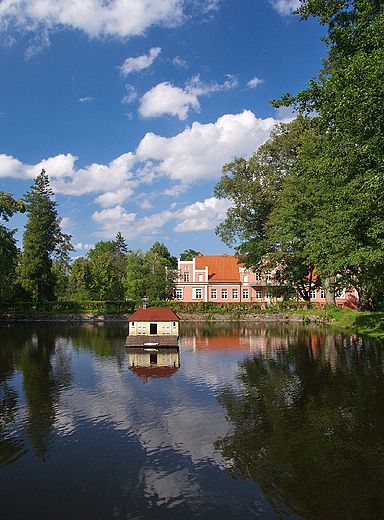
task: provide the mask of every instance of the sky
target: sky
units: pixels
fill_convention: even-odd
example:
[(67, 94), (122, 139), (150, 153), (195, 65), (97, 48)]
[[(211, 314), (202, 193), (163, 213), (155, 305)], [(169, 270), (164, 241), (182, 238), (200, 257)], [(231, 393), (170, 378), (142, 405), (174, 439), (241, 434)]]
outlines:
[[(303, 21), (291, 13), (300, 3), (295, 0), (0, 0), (0, 190), (21, 197), (33, 185), (34, 179), (44, 168), (48, 174), (64, 232), (72, 235), (73, 257), (83, 256), (99, 240), (112, 240), (120, 230), (130, 249), (147, 251), (155, 241), (163, 242), (175, 257), (188, 248), (208, 254), (234, 253), (215, 233), (216, 226), (224, 220), (231, 202), (215, 198), (213, 190), (221, 175), (222, 167), (237, 157), (250, 157), (266, 139), (275, 124), (293, 119), (291, 108), (274, 109), (269, 102), (287, 92), (294, 94), (302, 90), (310, 79), (316, 76), (326, 55), (326, 46), (319, 40), (326, 32), (314, 19)], [(16, 236), (20, 248), (26, 215), (15, 215), (6, 226), (18, 229)]]

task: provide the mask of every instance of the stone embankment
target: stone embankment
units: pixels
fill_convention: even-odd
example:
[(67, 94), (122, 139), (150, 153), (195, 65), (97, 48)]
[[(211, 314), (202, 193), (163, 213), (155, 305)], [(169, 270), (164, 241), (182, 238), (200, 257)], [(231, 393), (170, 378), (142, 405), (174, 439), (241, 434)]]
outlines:
[[(307, 314), (273, 313), (263, 313), (259, 314), (251, 313), (247, 314), (239, 313), (228, 313), (224, 314), (212, 313), (202, 313), (198, 314), (192, 313), (183, 313), (179, 315), (181, 321), (248, 321), (265, 323), (266, 322), (275, 322), (299, 324), (303, 323), (320, 324), (329, 323), (329, 320), (324, 320), (319, 316)], [(50, 313), (0, 313), (0, 322), (65, 322), (112, 323), (112, 322), (123, 323), (127, 321), (131, 314), (113, 314), (91, 313), (60, 313), (56, 314)]]

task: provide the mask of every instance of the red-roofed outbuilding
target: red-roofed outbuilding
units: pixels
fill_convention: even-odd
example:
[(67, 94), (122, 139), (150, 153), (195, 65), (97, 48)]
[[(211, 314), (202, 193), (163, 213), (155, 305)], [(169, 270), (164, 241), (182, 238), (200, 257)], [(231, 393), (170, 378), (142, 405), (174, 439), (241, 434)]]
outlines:
[(165, 307), (149, 307), (138, 309), (128, 320), (128, 334), (126, 346), (137, 346), (152, 345), (159, 346), (176, 346), (178, 341), (179, 331), (179, 318), (172, 309)]

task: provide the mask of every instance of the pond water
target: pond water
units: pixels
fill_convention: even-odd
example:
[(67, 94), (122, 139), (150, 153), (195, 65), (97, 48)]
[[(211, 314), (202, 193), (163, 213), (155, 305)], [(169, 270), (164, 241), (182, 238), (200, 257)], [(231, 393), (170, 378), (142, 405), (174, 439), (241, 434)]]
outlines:
[(124, 346), (128, 327), (112, 325), (0, 325), (0, 518), (8, 520), (232, 519), (351, 520), (384, 518), (384, 361), (382, 344), (351, 335), (335, 334), (323, 328), (295, 328), (222, 323), (210, 324), (182, 324), (179, 351), (128, 353)]

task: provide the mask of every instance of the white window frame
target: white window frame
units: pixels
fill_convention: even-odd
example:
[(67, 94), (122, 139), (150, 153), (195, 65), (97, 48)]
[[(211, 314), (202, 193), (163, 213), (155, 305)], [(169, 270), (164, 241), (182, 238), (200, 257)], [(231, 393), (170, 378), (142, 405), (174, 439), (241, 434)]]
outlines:
[[(174, 299), (181, 300), (183, 299), (183, 289), (181, 288), (177, 288), (175, 289), (174, 290)], [(178, 295), (182, 294), (181, 295), (181, 296)]]
[(189, 272), (184, 272), (184, 282), (189, 282), (190, 280)]
[(257, 299), (261, 300), (262, 298), (262, 290), (261, 288), (257, 288), (256, 291), (256, 299)]
[(194, 288), (193, 291), (193, 299), (201, 300), (203, 296), (202, 295), (202, 288)]
[(217, 297), (217, 289), (211, 289), (211, 299), (215, 299), (216, 301)]
[(316, 289), (311, 289), (309, 292), (310, 299), (316, 299), (316, 291), (317, 293)]
[(238, 289), (232, 289), (232, 299), (237, 299), (239, 298), (238, 293)]
[(226, 299), (228, 299), (228, 289), (222, 289), (221, 292), (221, 296), (223, 300)]
[(243, 287), (242, 294), (244, 300), (248, 300), (249, 298), (249, 289), (244, 289)]

